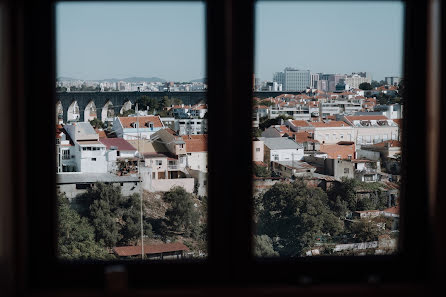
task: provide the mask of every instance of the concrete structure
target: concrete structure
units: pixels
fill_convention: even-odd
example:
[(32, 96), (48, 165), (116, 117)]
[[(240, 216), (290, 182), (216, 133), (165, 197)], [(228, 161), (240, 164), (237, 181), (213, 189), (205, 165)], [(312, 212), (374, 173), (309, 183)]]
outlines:
[(339, 81), (345, 85), (349, 85), (351, 89), (352, 88), (357, 89), (361, 83), (371, 83), (371, 78), (369, 77), (362, 76), (358, 74), (354, 74), (347, 76)]
[(71, 172), (76, 171), (76, 165), (74, 153), (74, 144), (67, 133), (61, 125), (56, 125), (56, 142), (57, 160), (56, 158), (57, 167), (56, 172)]
[(400, 77), (396, 77), (393, 76), (389, 77), (385, 77), (385, 81), (387, 85), (395, 85), (395, 86), (399, 85), (399, 84), (401, 80), (401, 78)]
[[(114, 115), (118, 115), (122, 111), (130, 109), (141, 96), (146, 96), (157, 99), (159, 101), (167, 96), (169, 99), (176, 98), (180, 99), (186, 104), (195, 104), (206, 100), (206, 91), (198, 91), (196, 92), (57, 92), (56, 95), (57, 101), (56, 106), (59, 106), (57, 118), (59, 115), (65, 124), (70, 120), (82, 121), (86, 120), (84, 112), (79, 112), (87, 110), (87, 105), (93, 106), (100, 111), (96, 116), (103, 121), (111, 120)], [(68, 118), (69, 110), (71, 106), (71, 118)], [(90, 116), (90, 109), (86, 117)], [(125, 108), (121, 107), (125, 104)]]
[(277, 84), (282, 84), (284, 91), (305, 91), (309, 87), (311, 83), (310, 78), (310, 70), (300, 70), (290, 67), (286, 67), (283, 72), (279, 72), (275, 73), (273, 77), (273, 81), (279, 83)]
[(289, 107), (271, 106), (269, 110), (269, 115), (267, 116), (271, 119), (277, 118), (280, 115), (284, 115), (291, 116), (296, 120), (310, 120), (311, 118), (310, 110), (308, 106), (304, 106), (301, 105), (294, 107)]
[(286, 138), (269, 138), (261, 137), (258, 139), (264, 142), (264, 163), (268, 164), (273, 161), (297, 161), (302, 159), (304, 155), (303, 145), (297, 143), (290, 139)]
[(90, 124), (81, 122), (63, 126), (65, 130), (68, 133), (74, 145), (71, 153), (74, 153), (75, 167), (75, 172), (94, 173), (107, 173), (106, 146), (99, 142), (99, 136)]
[(389, 105), (378, 105), (374, 108), (374, 112), (376, 112), (380, 114), (385, 116), (390, 119), (402, 119), (403, 117), (403, 105), (397, 104), (393, 104)]
[(384, 116), (343, 116), (342, 118), (347, 124), (351, 125), (354, 130), (355, 139), (354, 140), (357, 146), (365, 145), (369, 145), (382, 142), (388, 140), (399, 140), (399, 128), (397, 124), (390, 119)]
[(191, 169), (200, 171), (207, 172), (207, 135), (186, 135), (181, 137), (185, 143), (186, 147), (186, 152), (187, 156), (186, 161), (186, 166)]
[(256, 139), (257, 140), (253, 140), (253, 161), (258, 162), (263, 162), (264, 160), (264, 142), (260, 140)]
[(177, 119), (175, 121), (173, 130), (180, 135), (195, 135), (206, 134), (207, 132), (207, 120), (205, 119)]
[(58, 173), (56, 176), (56, 182), (57, 188), (61, 193), (65, 193), (68, 199), (72, 200), (74, 198), (78, 195), (86, 192), (90, 188), (94, 186), (94, 184), (99, 182), (112, 184), (120, 187), (122, 195), (129, 196), (135, 193), (139, 193), (139, 178), (135, 176), (119, 176), (107, 173), (89, 173), (71, 172), (69, 173)]
[(127, 139), (149, 139), (151, 135), (160, 130), (165, 128), (159, 116), (135, 116), (133, 117), (118, 117), (114, 118), (113, 124), (113, 128), (117, 136), (117, 137)]
[(355, 176), (355, 164), (348, 160), (334, 159), (327, 158), (324, 162), (325, 166), (325, 174), (333, 176), (335, 179), (348, 178), (354, 178)]
[(279, 173), (281, 177), (284, 177), (289, 178), (303, 176), (313, 173), (316, 171), (316, 167), (312, 166), (305, 162), (301, 161), (273, 161), (272, 164), (272, 170), (277, 173)]

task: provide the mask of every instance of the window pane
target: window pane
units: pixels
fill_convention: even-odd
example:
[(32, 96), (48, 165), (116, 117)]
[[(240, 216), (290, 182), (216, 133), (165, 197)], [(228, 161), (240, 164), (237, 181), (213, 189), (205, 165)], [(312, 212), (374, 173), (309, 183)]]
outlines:
[(253, 136), (255, 215), (255, 255), (259, 257), (291, 257), (329, 255), (368, 255), (391, 254), (396, 251), (399, 231), (399, 196), (404, 83), (402, 76), (403, 47), (404, 3), (395, 1), (379, 2), (285, 1), (257, 1), (256, 6), (256, 32)]
[(56, 7), (57, 72), (56, 96), (56, 109), (57, 180), (59, 219), (59, 239), (58, 254), (61, 259), (77, 260), (92, 259), (108, 260), (127, 259), (150, 259), (161, 260), (207, 257), (207, 115), (204, 41), (204, 2), (177, 3), (155, 2), (142, 3), (96, 2), (59, 2)]

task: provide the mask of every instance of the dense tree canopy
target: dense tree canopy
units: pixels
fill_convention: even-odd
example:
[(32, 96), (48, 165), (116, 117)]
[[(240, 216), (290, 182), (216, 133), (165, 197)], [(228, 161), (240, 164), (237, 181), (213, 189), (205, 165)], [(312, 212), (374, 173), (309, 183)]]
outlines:
[[(117, 243), (128, 244), (132, 241), (139, 238), (141, 230), (140, 221), (140, 208), (139, 195), (135, 194), (129, 197), (124, 197), (121, 193), (121, 187), (102, 183), (97, 183), (94, 187), (90, 188), (86, 193), (79, 195), (76, 199), (76, 206), (80, 214), (88, 218), (95, 230), (95, 237), (98, 242), (108, 247), (114, 247)], [(146, 222), (143, 227), (145, 235), (152, 236), (152, 227)]]
[(324, 235), (331, 236), (336, 235), (343, 231), (343, 222), (329, 209), (327, 195), (319, 188), (308, 188), (302, 180), (297, 180), (292, 183), (279, 183), (274, 185), (271, 189), (264, 193), (262, 200), (262, 206), (258, 221), (257, 235), (268, 235), (270, 238), (277, 239), (277, 250), (281, 256), (296, 256), (301, 255), (309, 248), (313, 246), (318, 236)]
[(168, 227), (177, 232), (183, 232), (187, 235), (198, 235), (199, 229), (198, 231), (200, 214), (194, 205), (194, 203), (192, 195), (184, 190), (184, 188), (180, 187), (175, 187), (169, 191), (164, 193), (163, 200), (169, 204), (169, 208), (167, 210), (165, 214), (168, 222)]
[(373, 88), (371, 84), (367, 82), (364, 82), (359, 85), (359, 89), (364, 90), (372, 90)]
[(80, 217), (76, 211), (71, 208), (67, 198), (63, 195), (59, 194), (58, 197), (58, 255), (63, 259), (71, 260), (94, 259), (110, 259), (115, 257), (109, 254), (106, 249), (98, 244), (95, 240), (94, 228), (89, 223), (87, 219)]

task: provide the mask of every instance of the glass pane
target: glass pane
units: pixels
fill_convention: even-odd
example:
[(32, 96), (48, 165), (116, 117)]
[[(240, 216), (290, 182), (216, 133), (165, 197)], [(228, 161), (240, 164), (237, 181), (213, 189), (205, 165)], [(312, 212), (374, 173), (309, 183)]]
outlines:
[(162, 2), (109, 2), (59, 2), (56, 7), (57, 72), (56, 95), (56, 110), (57, 182), (59, 218), (59, 239), (58, 254), (61, 259), (75, 260), (92, 259), (110, 260), (123, 259), (148, 259), (163, 260), (207, 257), (207, 108), (206, 97), (204, 19), (205, 7), (203, 2), (174, 3)]
[(255, 255), (259, 257), (290, 257), (336, 255), (375, 255), (396, 253), (399, 230), (399, 201), (402, 122), (403, 114), (404, 81), (402, 77), (404, 4), (397, 1), (376, 2), (288, 1), (257, 1), (256, 6), (256, 30), (253, 137), (255, 214)]

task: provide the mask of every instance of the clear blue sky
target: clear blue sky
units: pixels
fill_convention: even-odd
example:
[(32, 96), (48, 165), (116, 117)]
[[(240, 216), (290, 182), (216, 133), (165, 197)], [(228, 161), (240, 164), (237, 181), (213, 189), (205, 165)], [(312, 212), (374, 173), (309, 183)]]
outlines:
[[(150, 77), (155, 76), (174, 81), (185, 81), (205, 77), (205, 8), (202, 2), (183, 3), (105, 2), (60, 2), (56, 7), (57, 75), (83, 79), (122, 78), (136, 76)], [(260, 1), (256, 6), (256, 54), (255, 73), (263, 80), (271, 80), (274, 72), (281, 71), (288, 66), (319, 72), (332, 73), (371, 72), (374, 79), (401, 74), (403, 37), (403, 5), (399, 2), (327, 2), (304, 1), (300, 2)]]
[(172, 3), (116, 2), (101, 3), (97, 2), (60, 2), (56, 7), (57, 75), (89, 80), (112, 78), (123, 78), (137, 76), (150, 77), (154, 76), (174, 81), (187, 81), (205, 77), (205, 5), (201, 2), (184, 3), (178, 2)]
[(306, 1), (260, 1), (256, 6), (256, 75), (262, 80), (271, 80), (274, 72), (282, 71), (287, 66), (310, 70), (314, 72), (335, 73), (347, 73), (364, 71), (372, 73), (372, 79), (380, 80), (387, 76), (399, 76), (402, 72), (404, 5), (398, 1), (393, 2), (363, 1), (354, 2)]

